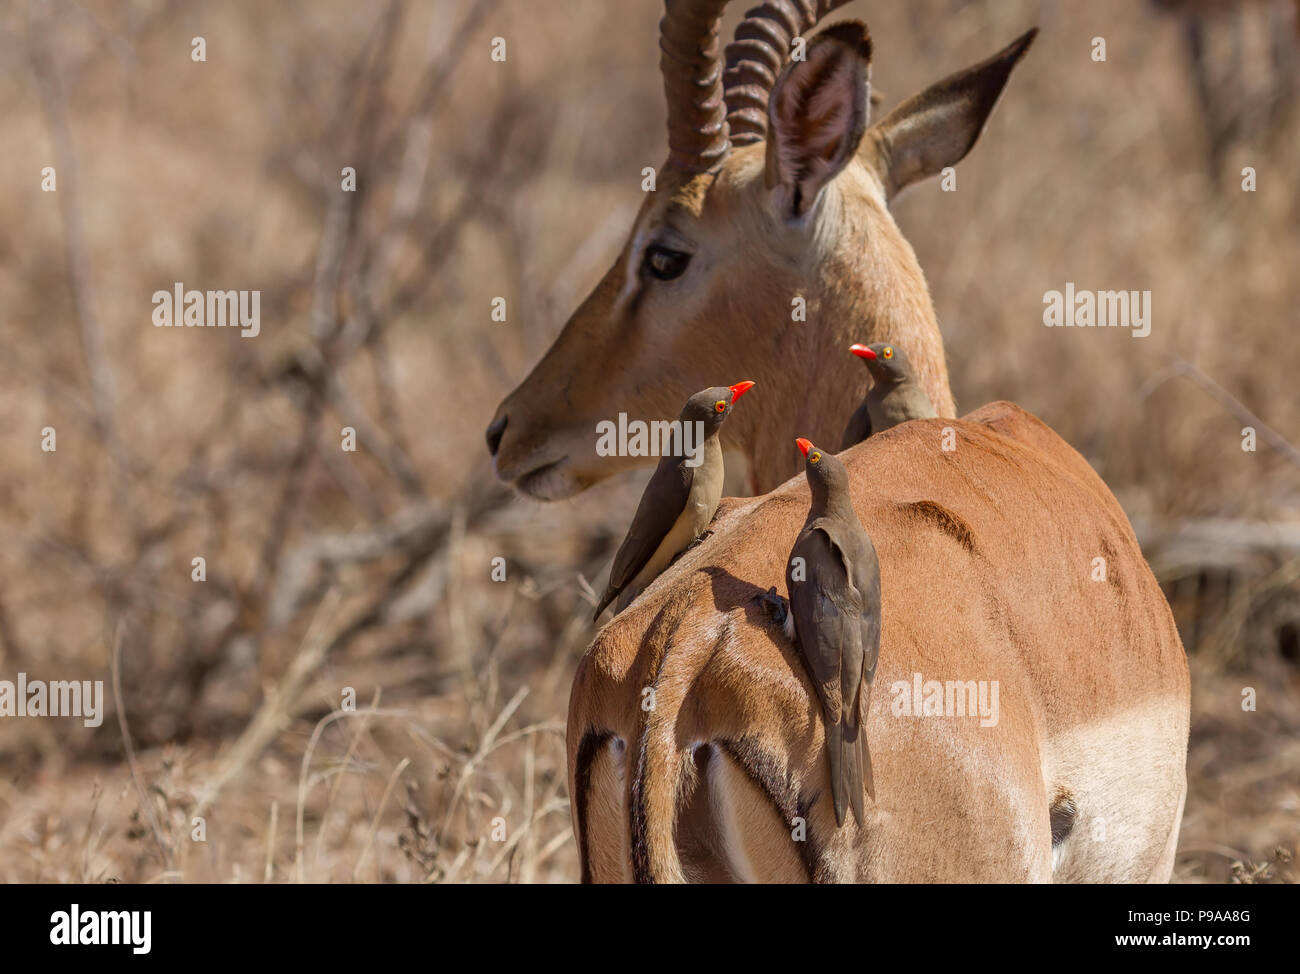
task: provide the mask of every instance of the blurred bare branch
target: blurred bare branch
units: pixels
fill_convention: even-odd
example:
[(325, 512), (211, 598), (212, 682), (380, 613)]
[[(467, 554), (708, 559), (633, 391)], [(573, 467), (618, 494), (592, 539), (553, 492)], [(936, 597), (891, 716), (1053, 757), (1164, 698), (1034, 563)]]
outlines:
[(1147, 380), (1138, 392), (1138, 401), (1145, 400), (1157, 387), (1174, 378), (1185, 376), (1215, 399), (1242, 422), (1255, 428), (1265, 440), (1293, 465), (1300, 467), (1300, 451), (1234, 396), (1191, 363), (1175, 356), (1171, 364)]
[(50, 5), (40, 0), (28, 0), (28, 50), (46, 121), (55, 149), (56, 173), (61, 185), (57, 192), (63, 226), (65, 263), (74, 305), (83, 360), (90, 380), (98, 432), (111, 441), (114, 434), (113, 413), (115, 398), (115, 382), (102, 328), (97, 312), (98, 304), (80, 209), (80, 174), (69, 122), (65, 97), (52, 47), (50, 21)]

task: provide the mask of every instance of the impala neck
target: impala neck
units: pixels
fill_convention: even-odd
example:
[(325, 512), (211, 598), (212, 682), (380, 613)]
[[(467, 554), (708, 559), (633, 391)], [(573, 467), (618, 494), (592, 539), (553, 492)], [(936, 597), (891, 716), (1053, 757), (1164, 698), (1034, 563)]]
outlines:
[(925, 390), (939, 415), (954, 416), (955, 407), (949, 387), (942, 340), (923, 273), (912, 250), (883, 205), (870, 195), (848, 201), (838, 194), (827, 201), (832, 227), (818, 230), (818, 238), (838, 240), (837, 246), (808, 262), (803, 280), (792, 278), (784, 288), (806, 298), (806, 321), (791, 320), (790, 302), (771, 302), (752, 320), (764, 322), (761, 333), (737, 344), (735, 354), (749, 372), (763, 376), (753, 402), (734, 416), (724, 431), (724, 442), (748, 452), (758, 492), (768, 492), (801, 470), (801, 460), (792, 445), (795, 437), (805, 436), (817, 443), (838, 445), (849, 418), (865, 396), (871, 379), (859, 360), (848, 352), (850, 344), (890, 341), (906, 349), (918, 384)]

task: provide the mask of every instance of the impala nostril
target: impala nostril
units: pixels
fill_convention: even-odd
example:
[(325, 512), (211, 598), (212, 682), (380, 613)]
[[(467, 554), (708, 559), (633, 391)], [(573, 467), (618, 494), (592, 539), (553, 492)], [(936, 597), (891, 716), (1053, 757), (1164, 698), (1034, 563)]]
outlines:
[(495, 457), (498, 451), (501, 439), (507, 424), (508, 417), (503, 415), (491, 423), (486, 430), (486, 442), (491, 455)]

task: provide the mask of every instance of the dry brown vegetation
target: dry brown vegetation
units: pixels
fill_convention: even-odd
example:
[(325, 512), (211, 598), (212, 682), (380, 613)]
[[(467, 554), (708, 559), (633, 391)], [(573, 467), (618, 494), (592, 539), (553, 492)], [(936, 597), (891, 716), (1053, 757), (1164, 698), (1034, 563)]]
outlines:
[[(12, 881), (571, 881), (578, 875), (564, 782), (563, 722), (573, 666), (591, 636), (589, 588), (606, 568), (640, 487), (636, 476), (551, 506), (514, 499), (493, 485), (482, 433), (500, 397), (522, 377), (617, 251), (639, 201), (640, 170), (665, 156), (654, 0), (225, 3), (32, 1), (0, 11), (0, 226), (0, 448), (0, 678), (104, 679), (110, 697), (100, 729), (60, 720), (4, 720), (0, 728), (0, 878)], [(1251, 5), (1240, 19), (1245, 70), (1216, 79), (1243, 121), (1214, 176), (1177, 18), (1138, 2), (881, 2), (844, 8), (871, 23), (884, 106), (993, 51), (1035, 22), (1045, 29), (950, 194), (929, 182), (900, 199), (895, 213), (929, 276), (960, 404), (1010, 397), (1049, 422), (1097, 467), (1138, 525), (1179, 617), (1194, 671), (1190, 787), (1176, 878), (1186, 881), (1295, 881), (1300, 824), (1300, 546), (1281, 538), (1240, 549), (1238, 519), (1300, 531), (1300, 465), (1262, 431), (1257, 453), (1241, 451), (1242, 409), (1299, 445), (1300, 129), (1294, 94), (1269, 69), (1270, 4)], [(1079, 287), (1151, 289), (1152, 335), (1042, 327), (1042, 294), (1073, 280)], [(262, 334), (153, 328), (151, 294), (178, 281), (192, 288), (261, 289)], [(357, 167), (359, 193), (339, 193), (341, 167)], [(507, 38), (508, 61), (489, 61), (491, 37)], [(57, 167), (57, 193), (40, 192), (42, 167)], [(341, 427), (358, 430), (359, 452), (340, 450)], [(507, 297), (509, 321), (490, 321), (490, 301)], [(1239, 171), (1255, 167), (1259, 191), (1241, 192)], [(190, 60), (193, 36), (206, 38), (207, 63)], [(1095, 35), (1109, 45), (1105, 64), (1088, 58)], [(494, 557), (507, 559), (507, 582), (489, 580)], [(57, 452), (39, 449), (45, 426), (57, 429)], [(191, 581), (193, 557), (206, 558), (207, 581)], [(1258, 710), (1242, 711), (1242, 688), (1257, 690)], [(1232, 24), (1209, 24), (1215, 52)], [(358, 709), (339, 711), (349, 686)]]

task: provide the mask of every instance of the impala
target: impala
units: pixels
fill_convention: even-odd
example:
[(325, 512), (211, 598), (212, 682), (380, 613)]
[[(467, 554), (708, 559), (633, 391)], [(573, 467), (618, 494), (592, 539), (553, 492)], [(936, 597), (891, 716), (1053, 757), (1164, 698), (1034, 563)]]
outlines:
[(807, 44), (806, 57), (782, 71), (792, 44), (844, 0), (771, 0), (748, 13), (727, 49), (725, 76), (718, 50), (717, 25), (726, 0), (667, 0), (660, 36), (670, 151), (654, 192), (647, 193), (622, 252), (527, 378), (501, 403), (486, 433), (498, 477), (541, 500), (567, 497), (647, 458), (598, 455), (596, 426), (623, 413), (648, 420), (674, 416), (689, 394), (741, 373), (757, 381), (762, 394), (726, 427), (723, 447), (745, 458), (753, 491), (769, 490), (796, 471), (789, 445), (796, 436), (837, 443), (845, 422), (862, 398), (865, 380), (858, 362), (844, 352), (852, 342), (894, 341), (907, 348), (921, 382), (940, 416), (955, 415), (940, 333), (922, 270), (887, 207), (902, 189), (961, 160), (974, 145), (1010, 75), (1036, 35), (1031, 31), (988, 60), (939, 82), (869, 126), (871, 40), (861, 25), (844, 25)]
[[(802, 474), (764, 497), (722, 501), (709, 541), (688, 552), (597, 635), (575, 674), (568, 723), (569, 786), (584, 881), (1164, 882), (1171, 875), (1186, 790), (1189, 684), (1185, 655), (1170, 612), (1120, 506), (1085, 460), (1040, 422), (1009, 403), (994, 403), (960, 420), (918, 419), (882, 432), (839, 456), (850, 472), (854, 508), (874, 543), (880, 564), (882, 624), (879, 663), (863, 724), (875, 775), (862, 826), (835, 827), (818, 702), (795, 647), (765, 610), (764, 592), (785, 587), (785, 559), (808, 511), (809, 492)], [(956, 690), (957, 709), (914, 705), (930, 679)], [(955, 433), (955, 450), (940, 448)]]

